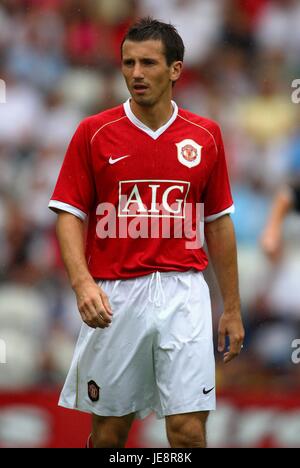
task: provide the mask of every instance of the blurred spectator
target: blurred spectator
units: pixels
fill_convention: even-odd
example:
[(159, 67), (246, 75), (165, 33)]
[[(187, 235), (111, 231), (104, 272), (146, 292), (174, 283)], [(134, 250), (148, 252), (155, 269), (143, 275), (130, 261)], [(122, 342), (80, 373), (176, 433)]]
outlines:
[(261, 48), (273, 51), (282, 50), (288, 60), (299, 63), (300, 43), (300, 31), (298, 26), (300, 19), (300, 5), (298, 0), (274, 0), (266, 3), (265, 7), (262, 11), (255, 28), (255, 33), (259, 44)]
[(164, 21), (174, 24), (184, 41), (186, 48), (186, 55), (185, 59), (186, 65), (191, 66), (203, 62), (213, 50), (218, 41), (223, 20), (222, 12), (223, 10), (224, 0), (171, 0), (163, 2), (159, 0), (140, 0), (140, 14), (152, 16)]
[(0, 288), (0, 319), (1, 339), (5, 340), (7, 351), (7, 361), (6, 365), (1, 367), (0, 380), (0, 389), (20, 389), (29, 387), (39, 382), (41, 378), (44, 354), (44, 341), (47, 336), (48, 321), (46, 304), (44, 298), (40, 296), (37, 292), (24, 287), (8, 285)]
[(252, 27), (252, 18), (249, 13), (249, 10), (242, 5), (246, 3), (239, 0), (229, 0), (225, 5), (223, 32), (223, 36), (221, 39), (226, 47), (230, 46), (237, 52), (241, 49), (249, 59), (256, 49), (256, 43)]
[(265, 254), (273, 261), (278, 261), (282, 252), (282, 247), (283, 227), (285, 219), (289, 213), (293, 210), (300, 212), (300, 176), (298, 180), (284, 186), (278, 192), (274, 198), (272, 209), (261, 237), (261, 244)]
[(63, 53), (63, 46), (64, 30), (62, 21), (58, 14), (54, 12), (44, 11), (31, 11), (26, 16), (26, 22), (22, 17), (13, 21), (12, 26), (16, 32), (11, 40), (11, 43), (5, 58), (5, 62), (8, 72), (17, 78), (22, 81), (28, 81), (38, 88), (46, 91), (50, 90), (53, 85), (62, 75), (65, 69)]
[(1, 77), (6, 83), (6, 99), (7, 101), (5, 105), (0, 105), (0, 144), (6, 144), (15, 146), (32, 144), (35, 128), (35, 123), (40, 120), (42, 109), (42, 97), (38, 91), (31, 85), (18, 80), (7, 73), (2, 73)]

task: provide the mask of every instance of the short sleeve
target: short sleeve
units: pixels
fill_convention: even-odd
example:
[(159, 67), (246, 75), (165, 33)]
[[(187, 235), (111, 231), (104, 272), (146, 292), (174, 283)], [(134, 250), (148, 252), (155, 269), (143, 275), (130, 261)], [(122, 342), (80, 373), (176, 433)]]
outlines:
[(216, 143), (215, 148), (217, 152), (216, 159), (203, 193), (202, 201), (204, 204), (204, 218), (205, 222), (211, 222), (226, 214), (234, 213), (234, 206), (231, 191), (227, 168), (223, 141), (220, 129), (217, 127), (215, 143)]
[(59, 175), (53, 194), (49, 203), (49, 208), (56, 212), (60, 210), (70, 212), (84, 221), (87, 216), (94, 201), (95, 193), (95, 187), (91, 161), (90, 154), (90, 148), (85, 121), (83, 121), (77, 129), (70, 143), (65, 156)]

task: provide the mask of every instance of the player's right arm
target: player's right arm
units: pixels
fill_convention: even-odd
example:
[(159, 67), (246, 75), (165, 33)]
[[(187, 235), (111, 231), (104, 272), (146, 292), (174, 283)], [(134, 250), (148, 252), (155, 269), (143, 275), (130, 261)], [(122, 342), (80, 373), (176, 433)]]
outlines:
[(111, 322), (112, 312), (107, 295), (104, 292), (95, 282), (88, 269), (84, 251), (84, 222), (80, 219), (72, 214), (67, 212), (59, 211), (57, 220), (56, 229), (62, 257), (66, 269), (69, 277), (70, 283), (75, 293), (78, 307), (82, 320), (89, 326), (93, 328), (107, 328)]

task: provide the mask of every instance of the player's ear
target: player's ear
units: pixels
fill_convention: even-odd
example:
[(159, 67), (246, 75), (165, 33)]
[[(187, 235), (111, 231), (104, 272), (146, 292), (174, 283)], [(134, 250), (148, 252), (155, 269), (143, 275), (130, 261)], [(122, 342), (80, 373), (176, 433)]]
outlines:
[(172, 63), (170, 72), (171, 76), (170, 77), (173, 82), (177, 81), (180, 77), (182, 70), (183, 66), (183, 62), (181, 61), (177, 61)]

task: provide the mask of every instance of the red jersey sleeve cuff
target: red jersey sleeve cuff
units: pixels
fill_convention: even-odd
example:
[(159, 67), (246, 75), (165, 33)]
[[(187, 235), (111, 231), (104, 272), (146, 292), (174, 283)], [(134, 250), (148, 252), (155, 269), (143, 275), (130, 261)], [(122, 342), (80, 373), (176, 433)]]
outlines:
[(64, 211), (70, 213), (84, 221), (88, 215), (79, 209), (71, 205), (55, 200), (50, 200), (48, 207), (55, 212), (60, 211)]
[(227, 214), (232, 214), (235, 212), (235, 208), (234, 205), (231, 205), (231, 206), (220, 212), (209, 216), (206, 216), (204, 219), (204, 221), (209, 223), (210, 222), (214, 221), (219, 218)]

